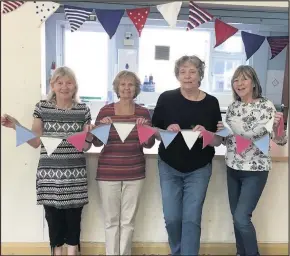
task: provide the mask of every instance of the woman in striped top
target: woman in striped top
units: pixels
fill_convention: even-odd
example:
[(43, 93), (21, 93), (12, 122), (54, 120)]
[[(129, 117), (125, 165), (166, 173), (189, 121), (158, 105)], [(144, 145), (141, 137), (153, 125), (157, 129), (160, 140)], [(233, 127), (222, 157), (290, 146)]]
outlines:
[[(97, 175), (98, 185), (104, 213), (105, 221), (106, 245), (106, 255), (131, 255), (131, 247), (134, 228), (134, 223), (145, 175), (145, 159), (143, 151), (143, 147), (150, 148), (154, 145), (155, 141), (154, 135), (147, 142), (141, 145), (139, 141), (136, 124), (124, 142), (122, 142), (114, 126), (112, 124), (107, 143), (102, 150), (98, 162)], [(114, 89), (120, 101), (116, 103), (108, 104), (101, 109), (97, 117), (95, 124), (97, 126), (101, 124), (111, 124), (115, 122), (130, 123), (151, 126), (151, 120), (149, 112), (147, 109), (135, 103), (134, 100), (140, 92), (140, 80), (133, 72), (125, 71), (121, 71), (116, 77), (113, 83)], [(90, 137), (95, 146), (103, 146), (102, 142), (95, 137)]]

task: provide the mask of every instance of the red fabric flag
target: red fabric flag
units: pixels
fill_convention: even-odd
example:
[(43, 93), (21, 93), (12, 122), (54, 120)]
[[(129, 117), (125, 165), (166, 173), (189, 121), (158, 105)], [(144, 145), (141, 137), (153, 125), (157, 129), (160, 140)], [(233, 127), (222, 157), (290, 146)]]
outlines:
[(216, 19), (215, 22), (215, 28), (216, 44), (214, 47), (214, 48), (218, 46), (224, 42), (229, 38), (235, 34), (238, 30), (238, 29), (227, 24), (218, 19)]
[(135, 26), (139, 34), (139, 38), (141, 35), (141, 33), (143, 28), (145, 24), (150, 11), (150, 10), (149, 6), (148, 8), (138, 8), (134, 9), (126, 10), (128, 16), (131, 20)]
[(277, 134), (279, 137), (283, 135), (284, 131), (284, 121), (283, 117), (282, 117), (279, 122), (277, 132)]
[(80, 132), (78, 133), (77, 133), (68, 137), (67, 140), (67, 141), (75, 147), (78, 151), (82, 152), (84, 143), (87, 135), (87, 132)]
[(24, 4), (24, 1), (3, 1), (3, 6), (2, 13), (5, 14), (13, 11), (20, 7), (20, 6)]
[(215, 135), (215, 134), (206, 130), (205, 130), (201, 131), (201, 132), (203, 139), (203, 148), (204, 148), (211, 143)]
[(252, 142), (251, 141), (251, 140), (245, 138), (239, 135), (235, 135), (236, 141), (236, 150), (238, 154), (242, 153), (243, 151), (247, 149)]
[(195, 28), (204, 23), (211, 21), (213, 18), (213, 16), (205, 10), (196, 5), (193, 1), (190, 1), (189, 4), (189, 14), (188, 18), (187, 31), (188, 31)]
[(269, 36), (271, 37), (267, 37), (267, 40), (271, 49), (271, 55), (272, 53), (271, 59), (272, 59), (280, 53), (289, 43), (289, 36)]
[(148, 141), (149, 138), (155, 134), (155, 129), (152, 128), (152, 127), (140, 125), (137, 125), (138, 136), (139, 138), (140, 144), (142, 144), (147, 141)]

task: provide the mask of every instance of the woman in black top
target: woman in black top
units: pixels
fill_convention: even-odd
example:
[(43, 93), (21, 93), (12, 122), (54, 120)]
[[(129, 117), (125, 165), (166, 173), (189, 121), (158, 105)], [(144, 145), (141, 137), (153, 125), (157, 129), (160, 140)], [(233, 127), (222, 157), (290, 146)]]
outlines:
[[(160, 142), (158, 163), (163, 205), (163, 211), (172, 255), (198, 255), (200, 246), (201, 222), (202, 209), (208, 185), (212, 171), (212, 160), (215, 153), (214, 146), (219, 146), (221, 143), (221, 137), (215, 135), (211, 144), (202, 149), (202, 137), (198, 138), (190, 151), (185, 142), (181, 133), (179, 133), (165, 150), (164, 144)], [(191, 129), (194, 131), (201, 131), (205, 129), (212, 132), (216, 132), (217, 123), (222, 120), (218, 100), (214, 97), (200, 90), (199, 88), (204, 75), (204, 62), (195, 56), (184, 56), (176, 61), (175, 68), (175, 73), (176, 77), (180, 83), (180, 88), (162, 93), (159, 98), (152, 119), (153, 126), (165, 130), (178, 132), (187, 129)]]

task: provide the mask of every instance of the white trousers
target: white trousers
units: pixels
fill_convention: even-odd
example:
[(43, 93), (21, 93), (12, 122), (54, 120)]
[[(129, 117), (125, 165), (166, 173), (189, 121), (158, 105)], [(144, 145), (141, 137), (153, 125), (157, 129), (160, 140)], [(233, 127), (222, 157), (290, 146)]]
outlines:
[(141, 180), (127, 181), (98, 181), (98, 185), (101, 199), (104, 216), (105, 224), (106, 253), (106, 255), (131, 255), (132, 241), (134, 229), (134, 224), (137, 211), (139, 205), (139, 201), (144, 182), (144, 179)]

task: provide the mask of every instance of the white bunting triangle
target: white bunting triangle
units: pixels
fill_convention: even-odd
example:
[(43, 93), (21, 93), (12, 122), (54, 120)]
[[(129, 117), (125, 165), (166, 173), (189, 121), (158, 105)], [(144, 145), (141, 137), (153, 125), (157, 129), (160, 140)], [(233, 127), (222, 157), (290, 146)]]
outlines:
[(198, 138), (199, 134), (200, 136), (200, 131), (195, 131), (195, 132), (191, 130), (182, 130), (181, 133), (189, 149), (191, 149), (195, 143)]
[(38, 17), (39, 17), (40, 21), (40, 25), (46, 21), (59, 7), (61, 5), (58, 3), (47, 1), (49, 2), (43, 1), (34, 1), (35, 7), (35, 12)]
[(273, 117), (272, 119), (267, 122), (265, 126), (265, 129), (270, 133), (273, 131), (274, 119)]
[(158, 5), (156, 6), (158, 11), (162, 14), (163, 18), (166, 20), (170, 27), (175, 27), (177, 22), (177, 18), (181, 8), (182, 4), (182, 3), (180, 0), (179, 2), (175, 2), (164, 4)]
[(125, 123), (117, 122), (112, 124), (114, 125), (114, 126), (119, 136), (122, 141), (123, 142), (124, 142), (134, 127), (135, 125), (135, 123)]
[(45, 137), (40, 137), (41, 140), (47, 152), (47, 155), (50, 156), (52, 154), (62, 141), (62, 139), (61, 138)]

